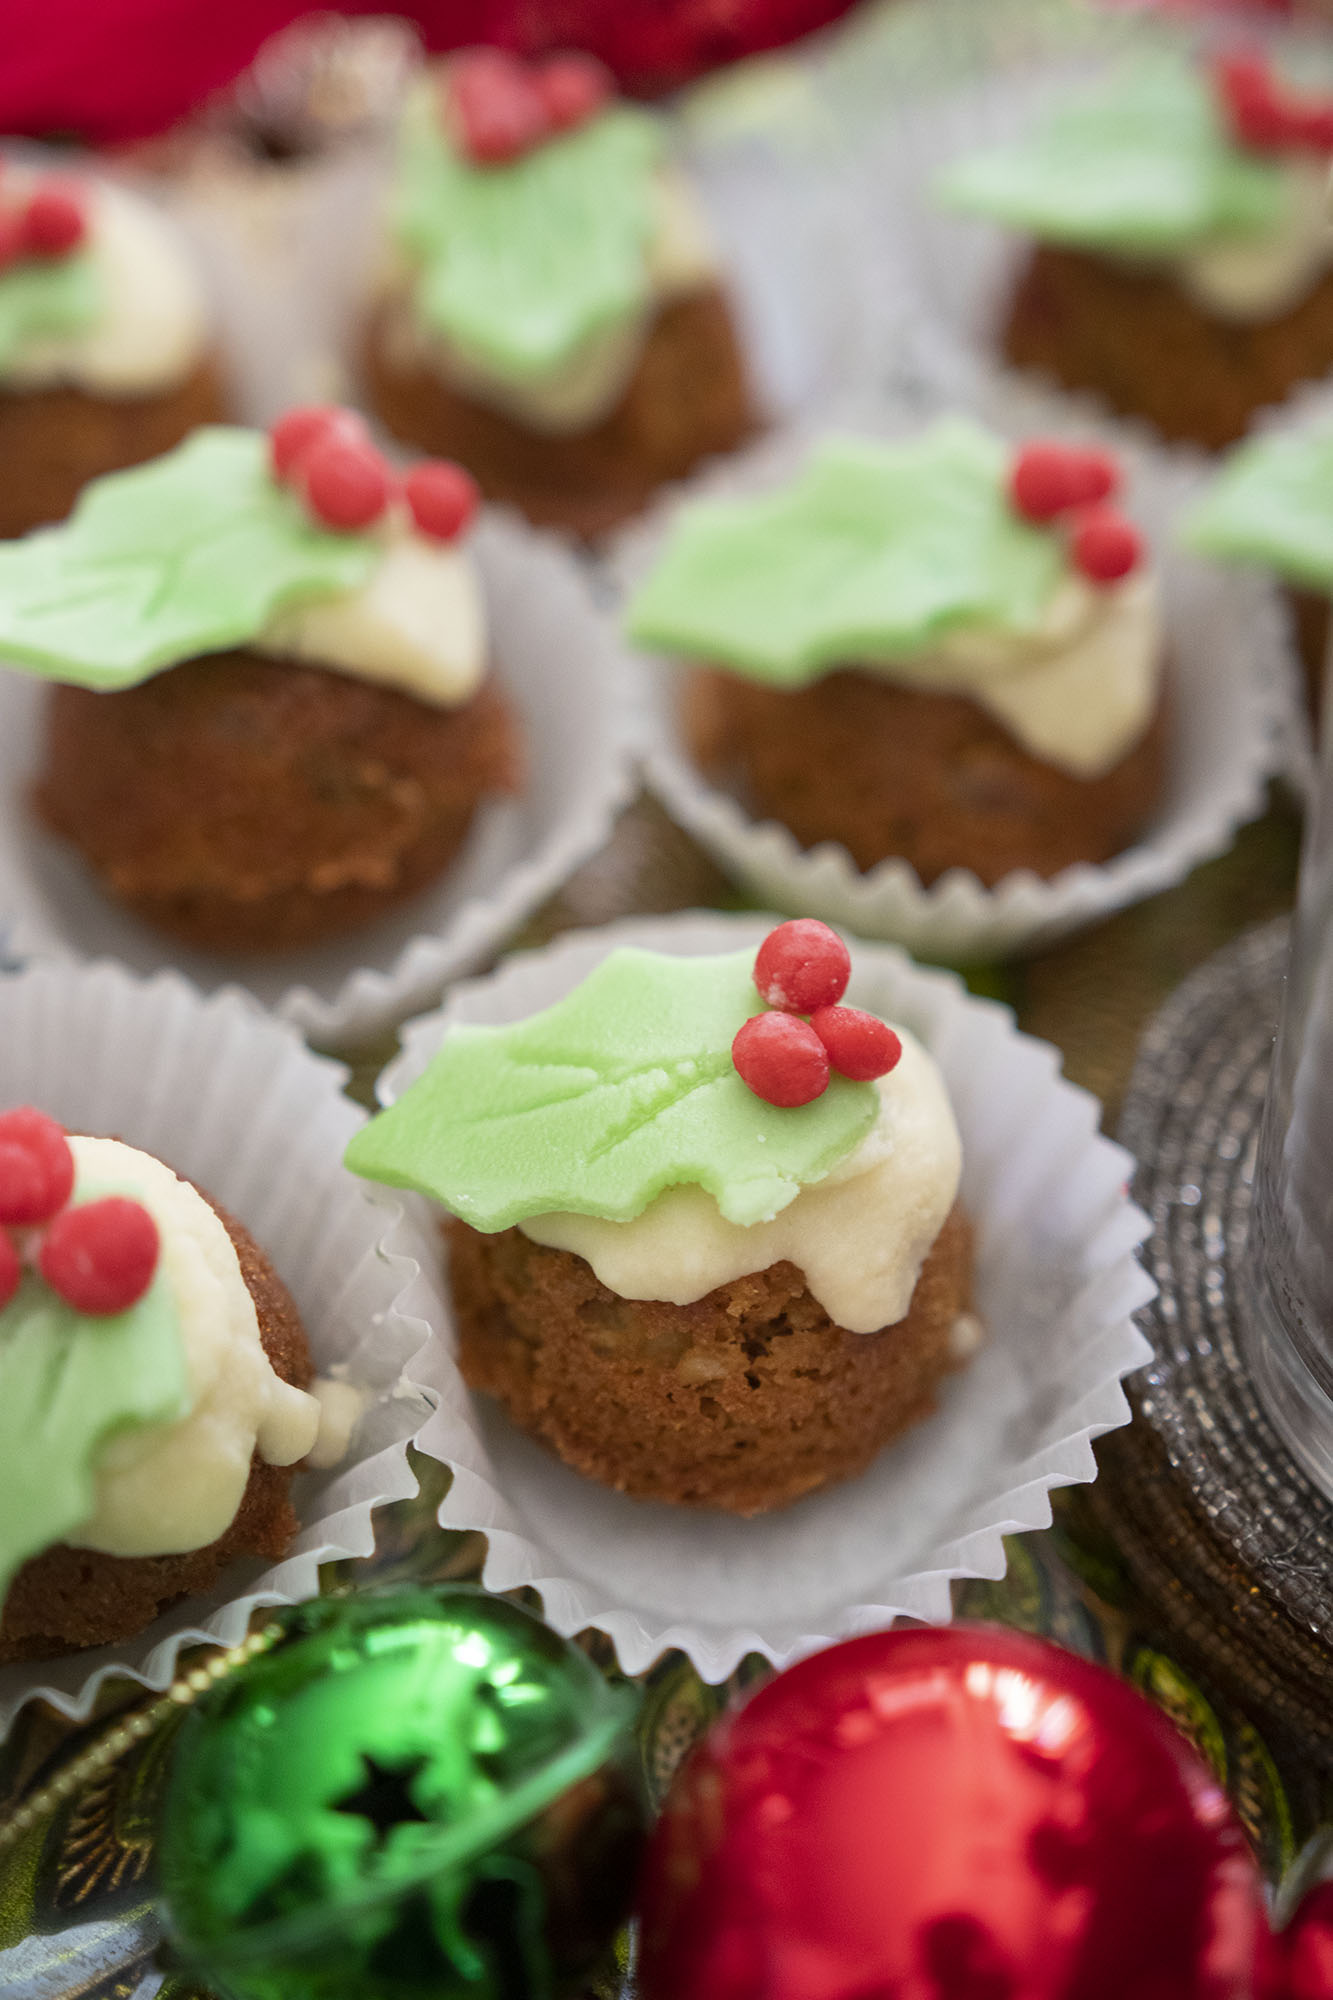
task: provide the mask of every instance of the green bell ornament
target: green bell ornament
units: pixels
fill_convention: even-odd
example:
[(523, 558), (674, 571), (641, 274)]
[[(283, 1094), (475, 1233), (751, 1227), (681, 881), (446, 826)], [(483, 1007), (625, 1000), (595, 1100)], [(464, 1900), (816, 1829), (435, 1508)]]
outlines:
[(313, 1602), (278, 1616), (283, 1636), (220, 1683), (184, 1719), (172, 1755), (159, 1848), (164, 1920), (176, 1954), (192, 1975), (233, 2000), (547, 2000), (589, 1973), (628, 1911), (646, 1823), (631, 1690), (610, 1685), (581, 1652), (519, 1607), (464, 1586)]

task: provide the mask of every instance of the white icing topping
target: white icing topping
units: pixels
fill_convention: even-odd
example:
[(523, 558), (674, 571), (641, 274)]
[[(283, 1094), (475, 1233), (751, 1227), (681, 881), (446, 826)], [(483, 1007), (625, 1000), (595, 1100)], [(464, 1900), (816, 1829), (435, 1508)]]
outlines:
[(387, 336), (396, 359), (406, 366), (425, 360), (453, 387), (540, 431), (557, 436), (590, 428), (613, 409), (626, 390), (656, 311), (666, 302), (712, 284), (718, 275), (718, 258), (702, 209), (683, 171), (673, 162), (659, 168), (654, 183), (658, 215), (646, 257), (650, 288), (644, 311), (589, 338), (575, 355), (541, 377), (512, 378), (463, 355), (438, 336), (419, 326), (404, 303), (388, 325)]
[(383, 559), (364, 586), (354, 591), (317, 599), (278, 611), (250, 644), (256, 652), (305, 660), (360, 678), (392, 685), (434, 706), (459, 705), (471, 697), (484, 677), (487, 648), (486, 620), (480, 587), (473, 561), (463, 545), (428, 540), (396, 521), (386, 529)]
[(1292, 309), (1307, 296), (1333, 258), (1333, 227), (1326, 212), (1325, 169), (1321, 163), (1309, 159), (1293, 161), (1285, 177), (1287, 209), (1279, 228), (1254, 236), (1222, 238), (1181, 255), (1175, 266), (1180, 283), (1203, 307), (1223, 319), (1239, 322), (1269, 319)]
[(563, 1213), (528, 1218), (518, 1226), (533, 1241), (585, 1258), (601, 1282), (621, 1297), (689, 1304), (730, 1281), (787, 1259), (801, 1270), (811, 1293), (838, 1326), (864, 1334), (895, 1324), (907, 1314), (920, 1268), (956, 1198), (961, 1166), (960, 1139), (942, 1078), (932, 1059), (911, 1035), (900, 1029), (904, 1055), (894, 1071), (879, 1081), (880, 1117), (857, 1149), (819, 1182), (806, 1187), (774, 1219), (746, 1228), (724, 1220), (712, 1195), (691, 1184), (668, 1189), (635, 1219), (624, 1223)]
[(97, 271), (105, 309), (95, 324), (77, 333), (30, 340), (2, 371), (6, 385), (32, 388), (64, 384), (110, 397), (145, 394), (173, 387), (197, 365), (207, 343), (207, 318), (200, 286), (166, 224), (149, 205), (112, 184), (86, 182), (90, 253)]
[(1162, 615), (1155, 577), (1143, 568), (1112, 587), (1095, 586), (1074, 574), (1059, 588), (1037, 630), (1021, 635), (980, 629), (956, 631), (926, 651), (877, 666), (886, 676), (901, 683), (968, 695), (995, 717), (1027, 752), (1082, 779), (1098, 777), (1118, 763), (1147, 728), (1157, 705), (1163, 653)]
[(189, 1412), (175, 1422), (137, 1427), (113, 1437), (101, 1448), (95, 1470), (95, 1510), (69, 1542), (118, 1556), (178, 1553), (207, 1546), (227, 1529), (239, 1508), (255, 1450), (271, 1465), (291, 1465), (311, 1451), (320, 1427), (320, 1405), (316, 1398), (280, 1380), (263, 1351), (254, 1304), (226, 1227), (202, 1195), (151, 1156), (111, 1139), (71, 1137), (77, 1171), (76, 1186), (109, 1184), (134, 1194), (152, 1214), (161, 1236), (161, 1266), (173, 1292), (180, 1323), (190, 1397)]

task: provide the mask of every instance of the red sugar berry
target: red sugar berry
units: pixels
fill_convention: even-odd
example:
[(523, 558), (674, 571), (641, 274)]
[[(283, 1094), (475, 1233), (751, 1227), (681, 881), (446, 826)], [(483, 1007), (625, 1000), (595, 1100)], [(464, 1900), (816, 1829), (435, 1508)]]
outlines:
[(1051, 441), (1034, 441), (1019, 449), (1011, 467), (1009, 489), (1011, 502), (1017, 512), (1033, 522), (1046, 522), (1078, 502), (1077, 462), (1081, 457), (1062, 444)]
[(1293, 142), (1310, 150), (1322, 153), (1333, 152), (1333, 103), (1307, 105), (1290, 116), (1290, 128)]
[(823, 1093), (829, 1080), (829, 1060), (823, 1044), (809, 1024), (789, 1013), (774, 1011), (753, 1016), (738, 1031), (732, 1042), (732, 1059), (739, 1076), (754, 1094), (777, 1107), (792, 1108), (812, 1101)]
[(1142, 550), (1141, 537), (1132, 524), (1110, 507), (1094, 507), (1084, 513), (1075, 525), (1071, 539), (1071, 555), (1076, 568), (1093, 583), (1110, 584), (1128, 575), (1138, 565)]
[(596, 57), (580, 52), (554, 55), (543, 63), (535, 73), (534, 82), (543, 103), (550, 126), (555, 132), (571, 129), (586, 122), (597, 113), (613, 94), (614, 84), (610, 72)]
[(0, 1116), (0, 1224), (24, 1226), (47, 1221), (63, 1207), (73, 1187), (75, 1169), (73, 1155), (63, 1128), (45, 1113), (30, 1107), (19, 1107)]
[(830, 927), (813, 919), (796, 919), (778, 926), (763, 942), (755, 959), (754, 982), (762, 998), (771, 1006), (794, 1014), (807, 1014), (840, 1000), (850, 975), (850, 956), (846, 945)]
[(445, 80), (445, 116), (466, 156), (476, 164), (491, 165), (509, 163), (536, 146), (549, 135), (550, 125), (545, 103), (531, 72), (509, 53), (498, 49), (477, 49), (454, 57)]
[(1111, 453), (1095, 449), (1070, 452), (1068, 481), (1073, 492), (1073, 504), (1081, 506), (1096, 504), (1111, 498), (1118, 491), (1121, 481), (1120, 467)]
[(83, 1313), (101, 1316), (128, 1310), (146, 1292), (156, 1269), (160, 1245), (157, 1226), (146, 1208), (132, 1199), (112, 1195), (63, 1212), (51, 1224), (40, 1247), (39, 1266), (43, 1277), (64, 1300)]
[(25, 254), (23, 215), (21, 211), (0, 211), (0, 271), (7, 269)]
[(7, 1306), (16, 1293), (23, 1275), (22, 1263), (15, 1245), (7, 1233), (0, 1229), (0, 1310)]
[(462, 467), (448, 461), (430, 460), (413, 467), (404, 480), (404, 495), (417, 529), (425, 536), (445, 543), (457, 539), (471, 523), (479, 503), (479, 492), (476, 483)]
[(902, 1056), (902, 1044), (897, 1034), (883, 1021), (863, 1010), (840, 1006), (819, 1008), (811, 1017), (810, 1024), (824, 1046), (831, 1064), (841, 1075), (856, 1081), (872, 1080), (887, 1074), (894, 1069)]
[(1217, 90), (1232, 138), (1241, 146), (1267, 152), (1290, 142), (1291, 135), (1287, 111), (1280, 101), (1274, 78), (1263, 55), (1252, 52), (1235, 52), (1218, 60), (1214, 73)]
[(369, 526), (382, 516), (391, 498), (392, 484), (388, 468), (374, 446), (363, 440), (327, 433), (317, 438), (298, 462), (298, 478), (311, 512), (322, 524), (339, 531), (355, 531)]
[(297, 406), (288, 411), (271, 426), (269, 432), (271, 466), (276, 477), (283, 482), (291, 478), (304, 455), (320, 439), (327, 435), (334, 435), (358, 442), (369, 442), (369, 431), (364, 419), (355, 411), (332, 405)]
[(86, 212), (80, 193), (68, 185), (55, 181), (48, 181), (38, 186), (28, 201), (22, 217), (23, 248), (27, 254), (41, 258), (58, 259), (69, 255), (84, 240), (87, 230)]

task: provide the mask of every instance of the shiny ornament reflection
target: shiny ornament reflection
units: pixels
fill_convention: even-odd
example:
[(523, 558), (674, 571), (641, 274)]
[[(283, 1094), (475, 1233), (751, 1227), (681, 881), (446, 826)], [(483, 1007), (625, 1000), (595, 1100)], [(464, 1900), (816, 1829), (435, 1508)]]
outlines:
[(235, 2000), (462, 2000), (545, 2000), (591, 1970), (628, 1907), (644, 1822), (630, 1691), (610, 1686), (582, 1653), (514, 1605), (460, 1587), (317, 1603), (284, 1615), (285, 1638), (232, 1675), (186, 1717), (173, 1750), (160, 1847), (166, 1924), (178, 1956), (211, 1987)]
[(1068, 2000), (1250, 2000), (1266, 1935), (1257, 1869), (1223, 1791), (1169, 1723), (1125, 1682), (1043, 1642), (1005, 1631), (963, 1628), (870, 1635), (800, 1662), (719, 1725), (683, 1769), (650, 1849), (641, 1899), (644, 2000)]

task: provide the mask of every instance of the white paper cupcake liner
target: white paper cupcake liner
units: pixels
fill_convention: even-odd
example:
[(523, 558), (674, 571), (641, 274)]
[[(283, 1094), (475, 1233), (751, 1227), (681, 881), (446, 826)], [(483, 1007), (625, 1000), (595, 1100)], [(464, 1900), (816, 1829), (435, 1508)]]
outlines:
[(172, 972), (142, 982), (112, 964), (86, 967), (42, 966), (0, 977), (0, 1108), (31, 1101), (77, 1131), (115, 1135), (154, 1154), (205, 1189), (248, 1226), (294, 1295), (320, 1375), (336, 1372), (368, 1396), (345, 1460), (331, 1471), (298, 1473), (291, 1496), (302, 1526), (287, 1555), (275, 1565), (256, 1558), (232, 1565), (213, 1593), (174, 1606), (143, 1634), (115, 1645), (0, 1668), (0, 1735), (23, 1703), (40, 1695), (70, 1717), (85, 1717), (107, 1677), (125, 1676), (157, 1690), (170, 1684), (181, 1649), (197, 1642), (237, 1643), (256, 1607), (301, 1602), (317, 1593), (320, 1564), (373, 1551), (373, 1509), (417, 1491), (405, 1448), (431, 1407), (412, 1361), (428, 1338), (417, 1271), (433, 1252), (433, 1233), (416, 1214), (343, 1170), (341, 1154), (365, 1115), (342, 1094), (343, 1068), (308, 1052), (292, 1029), (263, 1016), (248, 998), (232, 990), (205, 999)]
[[(1260, 576), (1218, 569), (1175, 547), (1174, 525), (1203, 474), (1200, 460), (1156, 450), (1133, 428), (1083, 421), (1038, 391), (970, 383), (972, 412), (1013, 437), (1059, 434), (1111, 443), (1127, 469), (1127, 509), (1146, 531), (1162, 581), (1168, 661), (1171, 740), (1166, 792), (1153, 822), (1137, 844), (1104, 865), (1077, 864), (1048, 879), (1018, 870), (988, 889), (971, 870), (953, 869), (926, 888), (908, 862), (892, 857), (863, 873), (841, 845), (828, 841), (805, 850), (782, 824), (753, 819), (744, 802), (695, 767), (683, 734), (680, 705), (687, 675), (673, 662), (639, 656), (634, 662), (638, 739), (648, 782), (677, 821), (750, 893), (776, 908), (821, 918), (869, 937), (890, 939), (925, 957), (964, 962), (1024, 952), (1178, 882), (1198, 863), (1226, 849), (1237, 827), (1263, 809), (1265, 778), (1288, 762), (1300, 697), (1289, 621), (1272, 585)], [(623, 602), (657, 559), (675, 511), (700, 497), (754, 492), (790, 479), (815, 445), (817, 433), (805, 427), (773, 434), (750, 451), (671, 491), (644, 521), (622, 535), (608, 559), (609, 573)], [(965, 401), (959, 377), (916, 377), (913, 393), (841, 410), (836, 430), (887, 437), (904, 436)]]
[(174, 965), (204, 991), (238, 984), (322, 1045), (351, 1045), (438, 998), (448, 980), (485, 962), (514, 928), (604, 842), (631, 787), (625, 680), (615, 646), (579, 567), (554, 537), (534, 531), (504, 510), (487, 510), (473, 540), (488, 607), (498, 682), (514, 706), (529, 769), (520, 796), (483, 805), (463, 852), (437, 883), (406, 905), (343, 938), (310, 950), (257, 957), (206, 955), (159, 936), (110, 901), (75, 851), (40, 828), (28, 807), (27, 792), (41, 757), (41, 718), (48, 689), (16, 672), (0, 672), (0, 922), (14, 957), (115, 958), (141, 974)]
[[(802, 1653), (901, 1616), (947, 1622), (952, 1577), (1004, 1574), (1004, 1535), (1050, 1522), (1049, 1490), (1095, 1477), (1091, 1439), (1128, 1421), (1120, 1380), (1150, 1356), (1131, 1315), (1155, 1293), (1134, 1252), (1150, 1224), (1128, 1198), (1129, 1156), (1099, 1135), (1097, 1102), (1059, 1078), (1057, 1051), (1016, 1032), (1008, 1009), (969, 997), (953, 975), (919, 969), (890, 947), (855, 946), (849, 999), (911, 1026), (941, 1063), (964, 1139), (963, 1201), (977, 1229), (977, 1301), (989, 1338), (974, 1362), (944, 1388), (938, 1413), (884, 1452), (863, 1477), (755, 1521), (631, 1500), (582, 1477), (519, 1433), (493, 1405), (466, 1392), (454, 1361), (442, 1246), (421, 1273), (441, 1337), (419, 1365), (440, 1401), (418, 1442), (453, 1470), (441, 1524), (486, 1533), (485, 1585), (497, 1591), (530, 1585), (540, 1593), (546, 1618), (566, 1635), (594, 1626), (612, 1637), (624, 1671), (643, 1672), (666, 1647), (683, 1649), (705, 1680), (720, 1681), (752, 1650), (781, 1666)], [(380, 1082), (387, 1103), (421, 1073), (450, 1024), (517, 1020), (557, 1000), (612, 948), (626, 942), (690, 955), (757, 947), (773, 920), (694, 913), (576, 934), (455, 989), (445, 1008), (408, 1026), (403, 1051)]]

